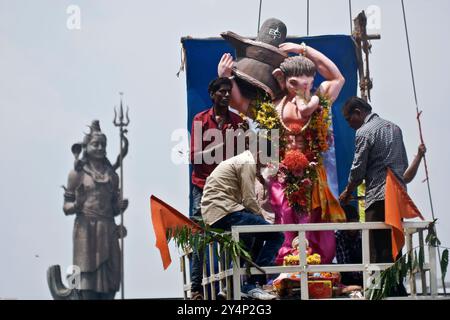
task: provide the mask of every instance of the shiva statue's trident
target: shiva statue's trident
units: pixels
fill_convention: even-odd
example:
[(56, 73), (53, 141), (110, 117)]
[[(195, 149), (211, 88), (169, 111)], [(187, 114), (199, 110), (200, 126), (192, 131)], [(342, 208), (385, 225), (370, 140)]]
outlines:
[[(123, 93), (119, 91), (120, 97), (120, 101), (119, 116), (117, 117), (116, 106), (114, 109), (114, 118), (113, 123), (115, 126), (120, 128), (120, 152), (118, 161), (113, 165), (114, 171), (120, 166), (120, 200), (123, 201), (123, 159), (126, 155), (128, 151), (128, 140), (125, 135), (128, 131), (126, 128), (130, 122), (128, 115), (129, 108), (128, 107), (124, 118), (123, 103), (122, 101)], [(125, 234), (121, 234), (121, 258), (120, 262), (121, 278), (121, 299), (124, 299), (124, 238)], [(121, 232), (124, 232), (123, 217), (123, 211), (120, 212), (121, 218), (120, 226)]]

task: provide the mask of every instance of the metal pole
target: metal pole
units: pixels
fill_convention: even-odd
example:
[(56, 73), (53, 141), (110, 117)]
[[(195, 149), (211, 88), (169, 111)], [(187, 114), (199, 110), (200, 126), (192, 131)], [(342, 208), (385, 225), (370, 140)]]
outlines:
[[(123, 104), (122, 97), (124, 93), (120, 92), (120, 107), (119, 114), (118, 118), (116, 110), (114, 110), (115, 115), (114, 119), (113, 124), (120, 129), (120, 154), (119, 158), (120, 174), (120, 192), (119, 196), (120, 200), (121, 205), (123, 201), (123, 159), (124, 155), (123, 153), (124, 139), (124, 135), (127, 131), (123, 128), (129, 125), (128, 108), (125, 117), (124, 115), (123, 108)], [(120, 207), (120, 214), (121, 238), (120, 242), (121, 250), (121, 259), (120, 263), (121, 275), (121, 299), (124, 299), (124, 222), (123, 211)]]
[(350, 27), (350, 35), (352, 34), (353, 30), (352, 15), (352, 5), (351, 0), (348, 1), (349, 5), (349, 11)]
[(259, 7), (258, 23), (257, 35), (259, 33), (260, 25), (261, 12), (262, 4), (262, 0), (260, 0)]
[[(123, 136), (123, 128), (121, 125), (120, 130), (120, 165), (120, 196), (121, 202), (123, 199), (123, 154), (122, 150)], [(121, 239), (121, 292), (121, 298), (123, 301), (124, 297), (124, 237), (122, 234)], [(122, 233), (124, 229), (124, 223), (123, 210), (121, 210), (121, 217), (120, 221), (121, 227)]]
[(310, 5), (309, 0), (307, 0), (307, 36), (309, 36), (309, 17)]

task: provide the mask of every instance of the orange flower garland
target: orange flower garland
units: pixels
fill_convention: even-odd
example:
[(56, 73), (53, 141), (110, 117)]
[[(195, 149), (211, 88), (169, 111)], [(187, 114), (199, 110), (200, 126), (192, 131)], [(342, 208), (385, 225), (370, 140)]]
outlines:
[(285, 153), (285, 156), (282, 162), (285, 165), (288, 170), (294, 172), (302, 170), (306, 168), (309, 164), (309, 162), (307, 158), (301, 151), (297, 150), (290, 150)]
[(285, 150), (286, 143), (285, 139), (280, 139), (280, 159), (281, 161), (278, 173), (278, 180), (285, 184), (284, 192), (290, 204), (296, 212), (309, 214), (311, 210), (311, 199), (312, 185), (317, 179), (317, 175), (316, 166), (322, 163), (323, 159), (322, 153), (329, 149), (330, 133), (329, 129), (331, 122), (330, 112), (331, 106), (331, 101), (318, 92), (317, 94), (321, 108), (315, 111), (312, 115), (308, 126), (304, 127), (297, 123), (291, 123), (288, 128), (284, 128), (282, 120), (279, 116), (272, 102), (266, 97), (259, 99), (252, 104), (250, 114), (252, 114), (259, 128), (268, 129), (279, 129), (282, 137), (287, 129), (291, 135), (302, 135), (304, 140), (304, 150)]

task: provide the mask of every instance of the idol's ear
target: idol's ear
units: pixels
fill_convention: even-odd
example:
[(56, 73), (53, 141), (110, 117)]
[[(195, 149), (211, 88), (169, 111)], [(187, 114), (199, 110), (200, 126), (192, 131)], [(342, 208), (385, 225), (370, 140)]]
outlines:
[(281, 69), (280, 68), (276, 68), (272, 73), (272, 74), (277, 81), (281, 90), (284, 91), (286, 87), (285, 82), (285, 76)]

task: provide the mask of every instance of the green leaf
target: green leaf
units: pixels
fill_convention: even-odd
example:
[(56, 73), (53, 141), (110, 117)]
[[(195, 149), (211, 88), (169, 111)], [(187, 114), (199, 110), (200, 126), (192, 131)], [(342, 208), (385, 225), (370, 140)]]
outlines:
[(206, 249), (212, 241), (220, 244), (220, 250), (217, 254), (223, 254), (235, 261), (237, 261), (237, 257), (241, 256), (251, 261), (251, 256), (246, 250), (243, 243), (241, 242), (234, 241), (230, 234), (223, 234), (224, 231), (219, 229), (212, 229), (203, 223), (199, 223), (202, 229), (202, 232), (193, 232), (191, 228), (184, 226), (180, 228), (170, 229), (166, 229), (167, 240), (174, 239), (176, 246), (180, 249), (186, 250), (191, 248), (195, 251), (203, 251), (205, 259), (206, 257)]
[(440, 246), (441, 244), (440, 240), (436, 237), (436, 241), (434, 245), (436, 247)]
[(408, 271), (407, 256), (408, 255), (403, 255), (400, 259), (399, 263), (400, 263), (401, 274), (401, 278), (407, 277), (406, 276)]
[(437, 236), (436, 231), (435, 224), (437, 220), (438, 219), (434, 219), (434, 221), (429, 224), (428, 229), (428, 233), (426, 239), (426, 243), (432, 246), (436, 247), (441, 245), (441, 243)]
[(412, 262), (413, 260), (412, 252), (410, 252), (409, 254), (408, 252), (407, 259), (407, 268), (410, 273), (411, 274), (412, 274), (413, 268)]
[(426, 238), (425, 239), (425, 243), (429, 244), (430, 243), (430, 239), (432, 234), (429, 232), (428, 231)]
[(424, 261), (425, 260), (424, 255), (424, 250), (423, 246), (420, 246), (419, 249), (419, 263), (418, 263), (420, 271), (423, 271)]
[(442, 277), (443, 282), (444, 280), (447, 272), (448, 262), (448, 253), (449, 255), (448, 249), (445, 249), (442, 253), (440, 264), (441, 265)]
[(388, 296), (391, 291), (392, 285), (395, 280), (392, 275), (391, 269), (387, 269), (385, 272), (385, 276), (382, 283), (383, 287), (382, 296), (383, 298)]
[(401, 274), (401, 267), (397, 264), (396, 263), (393, 267), (393, 269), (395, 277), (395, 283), (398, 285), (400, 282), (401, 277), (402, 279)]

